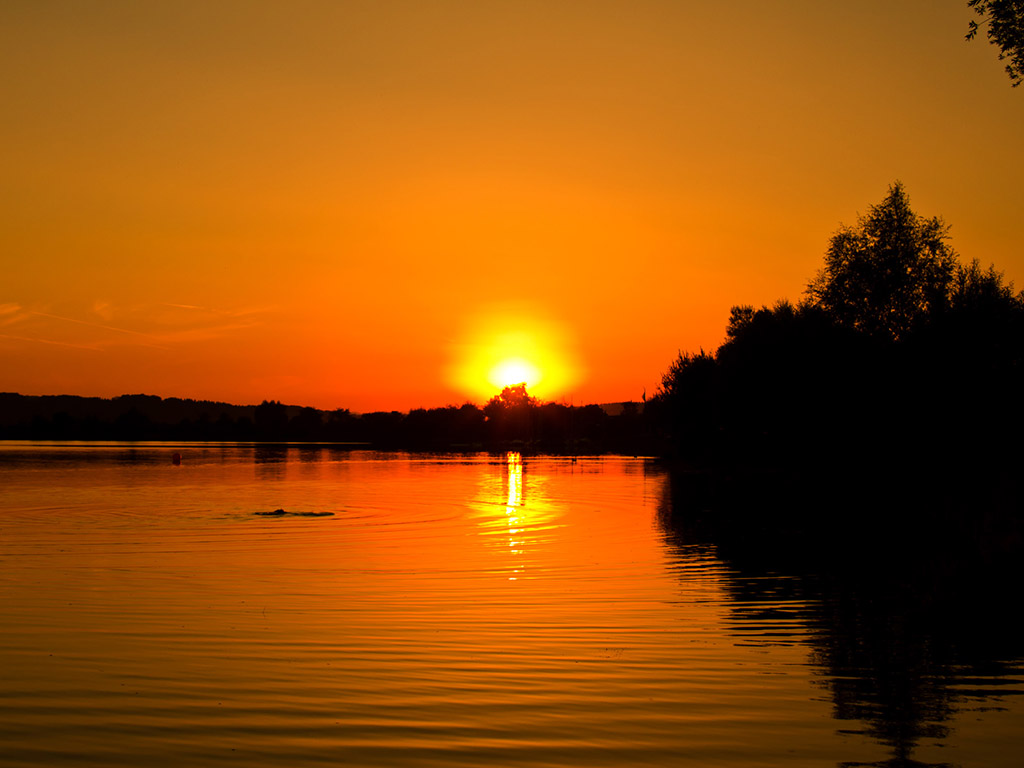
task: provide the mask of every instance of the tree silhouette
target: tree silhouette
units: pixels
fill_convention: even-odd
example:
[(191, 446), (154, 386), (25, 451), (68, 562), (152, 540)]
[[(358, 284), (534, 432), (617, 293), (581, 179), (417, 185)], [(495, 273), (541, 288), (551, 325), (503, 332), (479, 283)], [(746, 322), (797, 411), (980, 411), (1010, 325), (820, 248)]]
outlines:
[(537, 415), (537, 401), (527, 393), (525, 382), (504, 387), (501, 392), (493, 397), (484, 405), (483, 412), (486, 418), (488, 437), (492, 442), (529, 441), (534, 438), (534, 425)]
[(284, 439), (288, 421), (287, 410), (285, 406), (278, 401), (270, 401), (264, 400), (254, 410), (254, 419), (257, 436), (262, 440), (279, 440)]
[(321, 439), (323, 427), (323, 415), (321, 411), (311, 407), (303, 407), (295, 416), (290, 419), (288, 424), (289, 438), (295, 440), (316, 441)]
[[(988, 23), (987, 36), (990, 42), (1000, 48), (999, 59), (1008, 62), (1005, 67), (1013, 87), (1017, 87), (1024, 79), (1024, 0), (969, 0), (968, 5)], [(971, 20), (966, 37), (967, 41), (974, 39), (979, 29), (977, 21)]]
[(664, 375), (659, 389), (649, 405), (653, 418), (667, 434), (666, 438), (682, 453), (692, 457), (715, 453), (719, 421), (720, 381), (718, 364), (714, 355), (705, 353), (703, 349), (697, 354), (680, 352)]
[(712, 354), (680, 354), (667, 371), (649, 410), (666, 450), (689, 460), (764, 466), (796, 460), (817, 468), (834, 462), (850, 467), (884, 463), (927, 463), (934, 460), (1011, 461), (1024, 449), (1014, 437), (1016, 424), (1009, 418), (1024, 387), (1024, 293), (1017, 293), (994, 267), (983, 269), (977, 260), (964, 267), (946, 242), (948, 227), (938, 218), (920, 218), (911, 209), (903, 185), (895, 183), (884, 200), (859, 219), (856, 227), (842, 227), (831, 239), (822, 270), (808, 287), (808, 298), (796, 305), (782, 300), (772, 307), (733, 306), (723, 344)]
[(484, 413), (489, 417), (494, 416), (497, 412), (513, 408), (536, 406), (538, 401), (527, 393), (526, 382), (505, 386), (499, 394), (491, 398), (484, 407)]
[(946, 304), (957, 266), (956, 253), (947, 245), (948, 227), (939, 217), (925, 219), (914, 213), (903, 185), (896, 181), (881, 204), (870, 207), (867, 216), (859, 217), (856, 227), (843, 226), (832, 236), (823, 268), (809, 285), (807, 291), (811, 302), (824, 309), (842, 325), (877, 336), (898, 340)]
[(1014, 308), (1019, 310), (1024, 299), (1024, 294), (1013, 294), (1013, 282), (1005, 283), (1003, 273), (996, 270), (993, 264), (986, 270), (982, 269), (979, 261), (975, 259), (968, 267), (961, 267), (957, 271), (951, 292), (951, 308), (955, 311), (994, 316), (999, 316)]

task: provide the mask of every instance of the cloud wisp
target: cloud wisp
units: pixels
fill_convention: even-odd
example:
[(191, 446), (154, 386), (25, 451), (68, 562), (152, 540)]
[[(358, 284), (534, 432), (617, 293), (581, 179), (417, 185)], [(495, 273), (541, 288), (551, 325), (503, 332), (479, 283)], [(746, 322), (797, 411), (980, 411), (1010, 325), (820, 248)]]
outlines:
[(8, 339), (27, 342), (66, 347), (91, 351), (103, 351), (100, 347), (53, 340), (41, 338), (31, 337), (4, 333), (0, 333), (0, 338)]
[(139, 343), (145, 346), (153, 346), (158, 348), (169, 349), (159, 343), (159, 339), (155, 336), (149, 333), (97, 323), (87, 321), (35, 310), (28, 310), (29, 314), (61, 321), (105, 330), (128, 335), (138, 338), (148, 340), (139, 342)]
[[(0, 303), (0, 329), (11, 330), (17, 329), (18, 333), (0, 333), (0, 338), (10, 343), (38, 344), (91, 351), (103, 351), (112, 347), (139, 346), (166, 351), (172, 351), (191, 344), (227, 339), (262, 325), (267, 314), (275, 310), (271, 307), (243, 307), (222, 309), (175, 302), (161, 302), (133, 305), (118, 305), (103, 299), (97, 299), (80, 311), (53, 311), (46, 305), (27, 306), (17, 302)], [(116, 316), (118, 323), (108, 322)]]

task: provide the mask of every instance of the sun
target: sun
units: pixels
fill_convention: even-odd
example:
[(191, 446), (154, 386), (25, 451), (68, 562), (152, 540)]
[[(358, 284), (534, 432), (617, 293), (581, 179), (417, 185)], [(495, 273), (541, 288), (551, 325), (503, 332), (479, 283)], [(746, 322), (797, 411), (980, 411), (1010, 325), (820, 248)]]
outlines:
[(532, 396), (545, 398), (569, 396), (582, 377), (583, 373), (571, 336), (565, 327), (541, 316), (537, 311), (524, 308), (501, 307), (467, 317), (464, 336), (452, 345), (448, 379), (454, 388), (483, 402), (508, 386), (524, 383)]
[(525, 382), (528, 390), (537, 386), (543, 379), (542, 373), (537, 366), (525, 359), (516, 357), (503, 360), (492, 367), (488, 374), (488, 382), (498, 390), (505, 387)]

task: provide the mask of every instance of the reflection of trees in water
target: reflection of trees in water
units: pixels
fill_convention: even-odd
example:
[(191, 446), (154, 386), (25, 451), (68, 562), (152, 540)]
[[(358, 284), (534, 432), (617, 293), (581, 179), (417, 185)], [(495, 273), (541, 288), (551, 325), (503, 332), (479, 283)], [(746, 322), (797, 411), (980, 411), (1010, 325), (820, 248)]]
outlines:
[(288, 446), (280, 444), (258, 444), (253, 447), (253, 462), (256, 479), (261, 480), (272, 480), (284, 477), (288, 455)]
[(1018, 563), (1022, 548), (1020, 502), (1000, 482), (944, 484), (886, 480), (846, 482), (842, 479), (745, 475), (743, 479), (676, 473), (669, 480), (659, 515), (668, 546), (682, 557), (694, 544), (712, 545), (730, 570), (725, 582), (737, 634), (764, 642), (791, 642), (794, 634), (810, 645), (811, 661), (826, 672), (821, 682), (831, 696), (836, 720), (863, 722), (861, 731), (887, 746), (892, 757), (876, 766), (920, 766), (910, 755), (923, 740), (944, 740), (955, 711), (992, 703), (994, 684), (1003, 683), (997, 696), (1023, 693), (1012, 682), (1024, 649), (1017, 609), (1022, 578)]

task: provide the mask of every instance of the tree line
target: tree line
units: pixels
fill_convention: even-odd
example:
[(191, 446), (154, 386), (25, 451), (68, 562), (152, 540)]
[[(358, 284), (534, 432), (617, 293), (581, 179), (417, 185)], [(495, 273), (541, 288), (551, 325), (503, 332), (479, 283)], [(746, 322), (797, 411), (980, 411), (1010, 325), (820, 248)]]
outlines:
[(681, 353), (671, 365), (648, 411), (668, 452), (695, 460), (766, 463), (798, 459), (815, 463), (906, 462), (1004, 457), (1020, 452), (1020, 432), (1016, 413), (1024, 378), (1024, 297), (992, 266), (983, 268), (977, 260), (963, 265), (948, 243), (949, 227), (939, 218), (923, 218), (912, 211), (905, 187), (897, 181), (881, 203), (874, 206), (852, 226), (842, 226), (831, 238), (824, 265), (796, 304), (784, 299), (771, 307), (733, 306), (724, 342), (715, 352)]
[(470, 403), (404, 412), (386, 411), (355, 414), (347, 409), (323, 410), (267, 400), (256, 406), (240, 406), (224, 403), (142, 395), (126, 395), (110, 399), (69, 396), (30, 396), (0, 392), (0, 439), (65, 440), (106, 440), (326, 442), (385, 449), (442, 450), (517, 450), (575, 453), (619, 452), (636, 454), (647, 448), (641, 406), (626, 402), (614, 416), (598, 405), (575, 407), (557, 403), (541, 403), (527, 393), (525, 384), (506, 387), (483, 406)]

